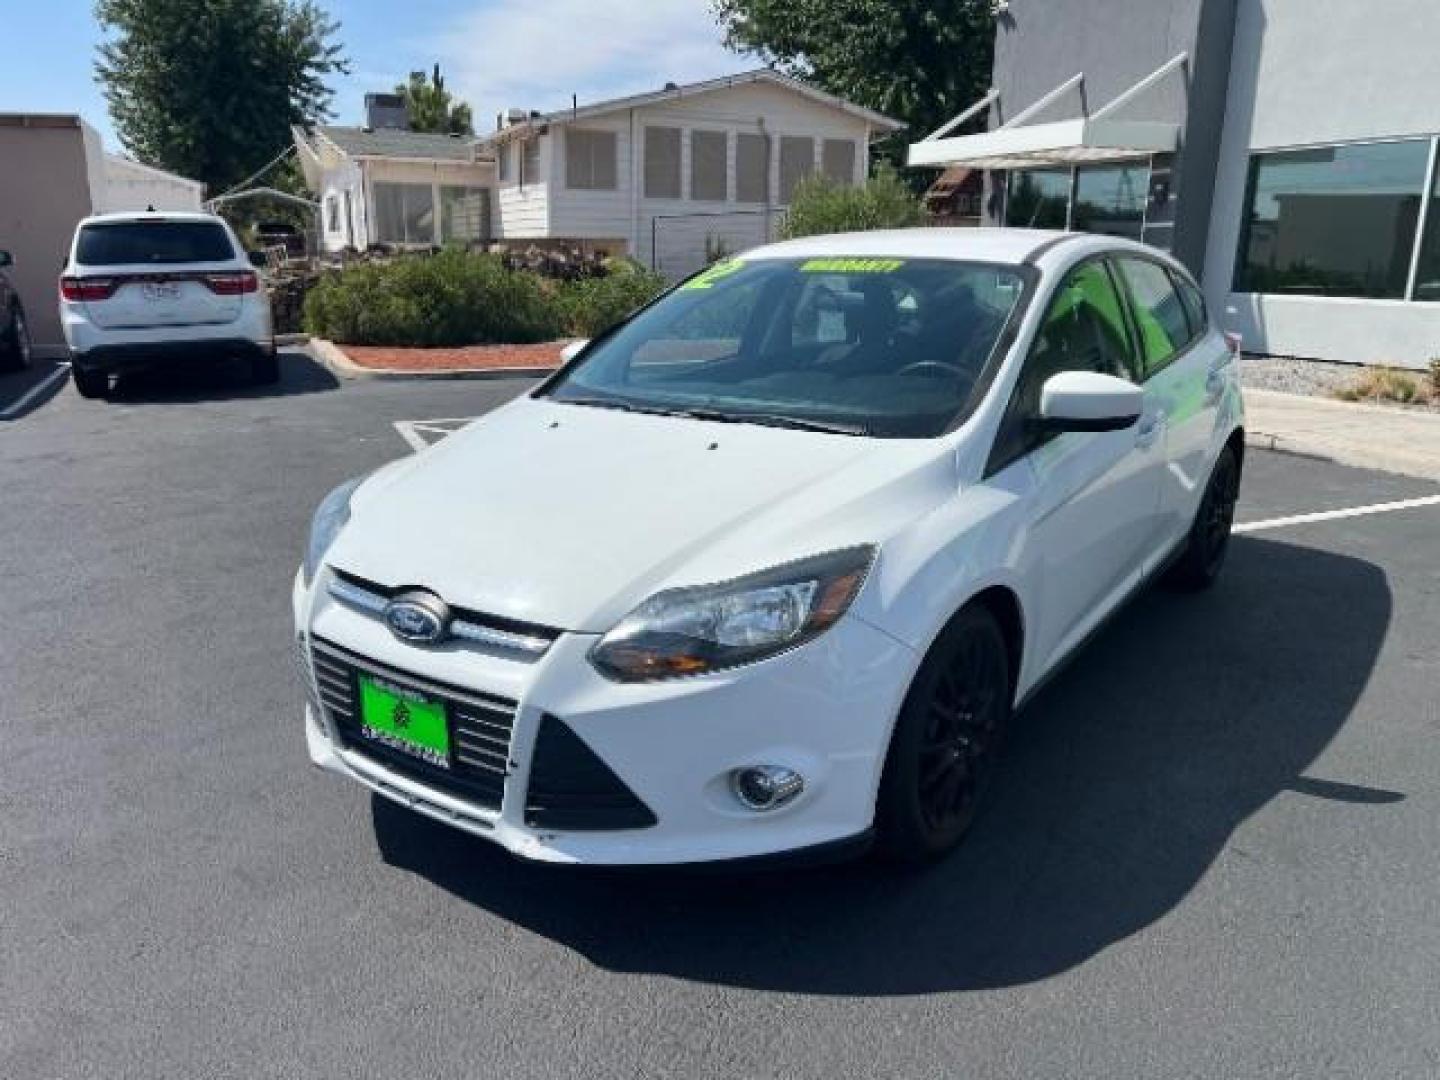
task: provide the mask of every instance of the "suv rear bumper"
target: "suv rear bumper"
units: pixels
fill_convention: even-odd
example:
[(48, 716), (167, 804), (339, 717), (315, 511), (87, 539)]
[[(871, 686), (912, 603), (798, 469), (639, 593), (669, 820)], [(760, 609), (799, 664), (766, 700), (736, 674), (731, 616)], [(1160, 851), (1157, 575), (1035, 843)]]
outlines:
[(223, 359), (232, 356), (252, 358), (273, 355), (275, 350), (274, 342), (260, 342), (244, 338), (219, 338), (201, 340), (99, 345), (82, 352), (72, 350), (71, 357), (75, 367), (88, 371), (125, 372), (164, 364)]

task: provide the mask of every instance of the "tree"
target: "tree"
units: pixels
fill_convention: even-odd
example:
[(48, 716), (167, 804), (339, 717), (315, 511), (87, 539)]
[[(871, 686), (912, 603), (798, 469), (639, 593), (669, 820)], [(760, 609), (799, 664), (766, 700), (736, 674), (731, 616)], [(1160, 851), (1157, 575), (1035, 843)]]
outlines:
[(455, 102), (444, 83), (438, 62), (428, 80), (424, 71), (410, 72), (408, 83), (395, 86), (395, 93), (403, 97), (408, 107), (410, 128), (414, 131), (444, 134), (474, 135), (470, 105)]
[(887, 162), (877, 167), (876, 174), (860, 187), (840, 184), (820, 174), (807, 177), (797, 187), (782, 229), (784, 239), (820, 234), (918, 226), (924, 223), (925, 215), (920, 202)]
[(711, 0), (731, 50), (751, 54), (822, 89), (905, 122), (909, 129), (894, 140), (886, 155), (896, 159), (901, 144), (924, 136), (981, 98), (990, 86), (994, 35), (994, 0)]
[(140, 161), (202, 181), (216, 194), (248, 177), (288, 147), (291, 125), (311, 126), (329, 117), (332, 95), (325, 78), (349, 72), (339, 46), (330, 42), (339, 26), (310, 0), (97, 0), (96, 17), (108, 37), (100, 46), (96, 68), (121, 144)]

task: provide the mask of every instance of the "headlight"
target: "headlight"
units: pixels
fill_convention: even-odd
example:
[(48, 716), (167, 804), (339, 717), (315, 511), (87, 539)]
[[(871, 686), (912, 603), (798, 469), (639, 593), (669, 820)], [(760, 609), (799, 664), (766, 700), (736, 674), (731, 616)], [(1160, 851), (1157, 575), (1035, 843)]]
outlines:
[(349, 520), (351, 496), (365, 478), (358, 478), (340, 485), (328, 494), (319, 505), (313, 516), (304, 564), (304, 575), (307, 585), (313, 581), (318, 567), (341, 530)]
[(590, 653), (591, 662), (605, 677), (622, 682), (650, 681), (701, 674), (759, 661), (814, 639), (835, 623), (848, 609), (863, 584), (874, 559), (875, 548), (867, 546), (825, 554), (717, 585), (669, 590), (647, 599), (601, 640)]

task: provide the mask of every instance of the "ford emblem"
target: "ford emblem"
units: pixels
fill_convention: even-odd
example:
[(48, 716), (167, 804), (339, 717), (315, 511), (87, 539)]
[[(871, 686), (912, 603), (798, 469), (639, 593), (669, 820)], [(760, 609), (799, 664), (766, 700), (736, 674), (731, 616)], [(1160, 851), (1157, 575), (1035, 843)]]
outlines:
[(409, 643), (430, 645), (438, 643), (447, 636), (450, 612), (442, 599), (429, 592), (415, 591), (398, 596), (386, 605), (383, 615), (385, 622), (396, 638)]

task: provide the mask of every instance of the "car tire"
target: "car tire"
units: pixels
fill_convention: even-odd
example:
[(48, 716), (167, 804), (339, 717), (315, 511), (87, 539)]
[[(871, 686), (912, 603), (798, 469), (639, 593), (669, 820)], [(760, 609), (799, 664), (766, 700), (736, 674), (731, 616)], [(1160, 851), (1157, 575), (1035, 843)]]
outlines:
[(280, 370), (278, 354), (274, 352), (259, 354), (253, 358), (251, 366), (251, 381), (257, 385), (272, 385), (280, 381)]
[(88, 370), (75, 367), (72, 372), (72, 377), (77, 391), (82, 397), (89, 399), (99, 399), (107, 396), (109, 389), (109, 374), (102, 370)]
[(1213, 470), (1181, 553), (1168, 572), (1167, 583), (1184, 591), (1199, 591), (1213, 586), (1223, 568), (1228, 551), (1241, 476), (1241, 463), (1235, 448), (1227, 445), (1222, 451)]
[(1004, 636), (995, 617), (985, 607), (964, 608), (952, 621), (924, 659), (907, 695), (893, 734), (881, 780), (876, 809), (877, 850), (884, 857), (907, 864), (923, 864), (939, 858), (957, 846), (973, 824), (990, 781), (1012, 710), (1011, 664)]
[(33, 347), (27, 324), (22, 310), (17, 307), (11, 310), (10, 326), (4, 337), (3, 346), (0, 350), (0, 365), (4, 370), (17, 371), (28, 368), (31, 364)]

